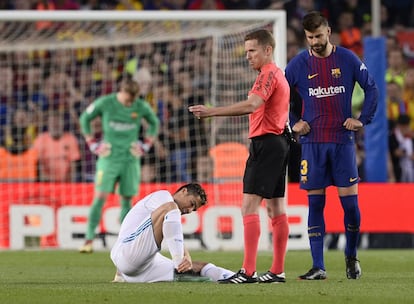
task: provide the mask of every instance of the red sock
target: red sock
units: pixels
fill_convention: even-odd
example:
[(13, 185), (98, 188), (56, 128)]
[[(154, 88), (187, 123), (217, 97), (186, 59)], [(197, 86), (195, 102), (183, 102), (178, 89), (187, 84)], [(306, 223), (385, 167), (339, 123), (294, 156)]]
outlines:
[(250, 276), (256, 271), (256, 265), (258, 245), (259, 240), (260, 236), (260, 219), (258, 214), (251, 214), (243, 216), (244, 232), (244, 254), (243, 267), (246, 271), (246, 274)]
[(273, 256), (273, 261), (270, 270), (272, 273), (277, 274), (284, 272), (285, 257), (286, 255), (287, 242), (289, 237), (289, 229), (288, 222), (286, 213), (278, 216), (276, 216), (271, 220), (272, 226)]

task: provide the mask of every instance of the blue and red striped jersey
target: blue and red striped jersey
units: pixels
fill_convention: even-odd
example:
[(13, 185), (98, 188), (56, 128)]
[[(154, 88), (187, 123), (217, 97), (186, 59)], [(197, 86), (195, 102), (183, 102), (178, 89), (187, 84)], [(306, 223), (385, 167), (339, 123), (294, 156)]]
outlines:
[(310, 50), (301, 52), (289, 62), (286, 68), (285, 75), (292, 89), (296, 89), (302, 100), (302, 119), (308, 122), (311, 128), (311, 132), (301, 137), (301, 142), (327, 142), (345, 144), (354, 143), (354, 132), (346, 129), (343, 124), (347, 118), (352, 117), (352, 92), (357, 81), (366, 94), (359, 120), (365, 125), (371, 122), (376, 110), (378, 95), (378, 89), (372, 77), (369, 73), (365, 65), (356, 55), (346, 48), (334, 46), (332, 53), (327, 58), (319, 58), (313, 55)]

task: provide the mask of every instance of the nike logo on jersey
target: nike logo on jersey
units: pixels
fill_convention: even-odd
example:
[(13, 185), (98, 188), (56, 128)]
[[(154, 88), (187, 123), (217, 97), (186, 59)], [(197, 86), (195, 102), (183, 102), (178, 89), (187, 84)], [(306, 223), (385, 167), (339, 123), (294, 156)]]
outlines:
[(351, 183), (356, 181), (358, 178), (356, 177), (354, 178), (350, 178), (349, 180)]
[(308, 74), (308, 80), (310, 80), (318, 76), (318, 73), (314, 74)]

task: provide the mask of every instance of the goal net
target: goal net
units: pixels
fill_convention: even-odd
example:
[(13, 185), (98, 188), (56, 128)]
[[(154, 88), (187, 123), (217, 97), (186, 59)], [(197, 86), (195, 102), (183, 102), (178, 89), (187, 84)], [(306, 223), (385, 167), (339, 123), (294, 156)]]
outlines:
[[(245, 99), (257, 74), (248, 65), (244, 52), (244, 36), (253, 29), (266, 28), (273, 31), (277, 44), (274, 61), (283, 69), (286, 62), (286, 19), (284, 11), (162, 11), (156, 12), (82, 11), (2, 11), (0, 15), (0, 92), (1, 96), (0, 113), (0, 181), (0, 248), (23, 248), (29, 246), (76, 248), (81, 244), (86, 227), (86, 218), (92, 199), (96, 157), (89, 152), (81, 135), (78, 118), (81, 112), (98, 97), (116, 91), (120, 78), (129, 77), (137, 80), (140, 86), (140, 95), (150, 103), (161, 122), (160, 133), (154, 148), (142, 158), (142, 183), (134, 201), (152, 191), (160, 189), (176, 190), (183, 182), (196, 181), (206, 186), (209, 198), (209, 207), (199, 214), (185, 218), (184, 227), (187, 236), (194, 239), (194, 247), (225, 248), (220, 240), (211, 242), (205, 239), (219, 236), (228, 247), (242, 247), (242, 243), (232, 229), (238, 222), (242, 191), (241, 185), (244, 163), (247, 157), (247, 117), (229, 117), (197, 120), (186, 110), (190, 104), (224, 105)], [(109, 246), (119, 228), (118, 198), (114, 193), (105, 204), (98, 235), (103, 241), (95, 246)], [(101, 135), (100, 123), (97, 119), (92, 126), (97, 138)]]

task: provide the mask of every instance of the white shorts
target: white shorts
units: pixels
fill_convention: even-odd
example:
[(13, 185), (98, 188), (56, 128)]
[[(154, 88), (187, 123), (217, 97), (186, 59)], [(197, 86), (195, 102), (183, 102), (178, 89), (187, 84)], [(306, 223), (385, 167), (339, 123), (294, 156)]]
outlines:
[(160, 254), (154, 238), (153, 226), (150, 218), (146, 218), (135, 232), (127, 237), (119, 237), (111, 251), (111, 259), (126, 282), (148, 282), (173, 281), (174, 277), (174, 265), (172, 260)]

